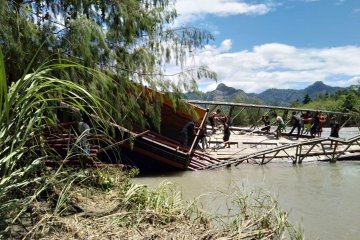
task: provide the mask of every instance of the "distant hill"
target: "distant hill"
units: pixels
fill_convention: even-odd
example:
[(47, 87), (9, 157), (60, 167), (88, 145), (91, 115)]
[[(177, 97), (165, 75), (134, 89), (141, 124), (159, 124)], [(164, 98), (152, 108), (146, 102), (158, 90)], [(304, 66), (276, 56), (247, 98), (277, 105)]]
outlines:
[(318, 81), (302, 90), (286, 89), (269, 89), (265, 91), (258, 94), (252, 93), (247, 93), (240, 89), (229, 87), (222, 83), (218, 85), (215, 90), (197, 95), (193, 93), (187, 93), (186, 96), (187, 99), (197, 100), (216, 101), (233, 102), (254, 103), (270, 105), (274, 105), (285, 106), (289, 105), (297, 99), (301, 102), (303, 101), (305, 95), (308, 94), (313, 100), (320, 94), (331, 94), (336, 92), (340, 90), (344, 90), (345, 88), (336, 87), (332, 87), (327, 85), (320, 81)]
[(215, 101), (228, 102), (233, 102), (254, 103), (263, 103), (262, 100), (255, 96), (252, 96), (246, 93), (242, 90), (229, 87), (222, 83), (220, 83), (215, 90), (209, 92), (203, 93), (201, 92), (198, 94), (193, 93), (193, 92), (185, 94), (185, 98), (195, 100)]
[(262, 100), (267, 104), (272, 105), (276, 105), (285, 106), (290, 104), (297, 99), (301, 102), (303, 101), (305, 95), (308, 93), (311, 99), (315, 99), (319, 94), (327, 94), (325, 93), (331, 94), (343, 89), (339, 87), (332, 87), (327, 85), (320, 81), (318, 81), (302, 90), (284, 89), (269, 89), (261, 93), (257, 94), (249, 94), (249, 95), (258, 97)]
[(336, 87), (332, 87), (327, 85), (320, 81), (318, 81), (304, 89), (304, 92), (309, 94), (311, 98), (317, 98), (315, 97), (319, 94), (324, 94), (326, 93), (331, 94), (336, 92), (340, 90), (344, 90), (346, 88)]

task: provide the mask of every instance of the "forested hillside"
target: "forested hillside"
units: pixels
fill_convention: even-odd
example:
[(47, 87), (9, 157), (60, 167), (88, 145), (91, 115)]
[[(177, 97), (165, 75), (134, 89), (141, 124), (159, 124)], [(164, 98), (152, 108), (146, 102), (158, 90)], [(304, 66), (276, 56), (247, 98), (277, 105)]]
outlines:
[(188, 99), (198, 100), (217, 101), (233, 102), (254, 103), (269, 105), (283, 106), (287, 106), (291, 104), (296, 101), (300, 103), (304, 101), (305, 97), (308, 96), (310, 100), (315, 99), (319, 96), (333, 94), (340, 90), (344, 90), (344, 88), (337, 87), (333, 87), (326, 85), (322, 82), (316, 82), (302, 90), (286, 89), (269, 89), (257, 94), (253, 93), (247, 93), (241, 89), (237, 89), (229, 87), (222, 83), (218, 85), (215, 90), (204, 93), (200, 92), (196, 94), (194, 92), (188, 93), (184, 96)]

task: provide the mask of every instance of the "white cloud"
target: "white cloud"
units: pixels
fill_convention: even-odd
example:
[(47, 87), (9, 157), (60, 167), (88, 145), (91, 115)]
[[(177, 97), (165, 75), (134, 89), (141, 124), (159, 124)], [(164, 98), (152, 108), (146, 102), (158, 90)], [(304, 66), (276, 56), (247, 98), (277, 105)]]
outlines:
[(209, 91), (214, 89), (216, 85), (221, 82), (238, 89), (242, 89), (247, 92), (260, 92), (269, 88), (287, 88), (302, 89), (316, 81), (322, 81), (327, 84), (334, 86), (348, 86), (352, 84), (358, 84), (360, 77), (360, 46), (346, 46), (330, 48), (298, 48), (289, 45), (277, 43), (272, 43), (256, 46), (250, 51), (246, 50), (238, 52), (231, 52), (232, 41), (228, 39), (222, 42), (219, 47), (207, 45), (202, 52), (195, 56), (190, 67), (203, 65), (207, 65), (218, 74), (218, 83), (210, 80), (202, 80), (198, 83), (203, 91)]
[(337, 0), (335, 4), (337, 5), (341, 5), (346, 1), (344, 0)]
[(242, 0), (192, 0), (177, 0), (175, 7), (179, 15), (178, 23), (187, 23), (196, 19), (202, 18), (208, 15), (224, 16), (245, 14), (250, 15), (262, 15), (267, 13), (272, 9), (271, 4), (267, 3), (263, 3), (255, 4), (247, 3)]

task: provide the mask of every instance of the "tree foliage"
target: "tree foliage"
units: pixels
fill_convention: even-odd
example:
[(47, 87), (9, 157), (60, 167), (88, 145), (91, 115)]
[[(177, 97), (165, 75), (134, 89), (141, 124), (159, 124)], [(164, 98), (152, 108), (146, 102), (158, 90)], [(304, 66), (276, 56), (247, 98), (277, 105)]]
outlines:
[(308, 93), (304, 96), (303, 103), (303, 104), (307, 104), (311, 102), (311, 98)]
[[(307, 104), (299, 106), (300, 107), (311, 109), (318, 109), (332, 111), (344, 112), (348, 112), (352, 114), (352, 117), (347, 126), (357, 126), (360, 118), (360, 110), (359, 106), (360, 100), (360, 92), (355, 88), (349, 88), (349, 89), (337, 91), (337, 92), (333, 94), (328, 94), (325, 98), (320, 97), (313, 100)], [(342, 119), (341, 122), (346, 120), (347, 119)]]
[(358, 101), (355, 94), (353, 94), (355, 93), (350, 91), (345, 97), (344, 101), (342, 105), (343, 110), (346, 111), (356, 111), (356, 107), (359, 105), (357, 103)]
[[(94, 81), (98, 79), (78, 70), (68, 70), (62, 74), (76, 82), (81, 84), (99, 96), (114, 104), (119, 109), (111, 109), (118, 122), (123, 120), (130, 125), (134, 122), (144, 126), (146, 122), (140, 117), (141, 113), (159, 124), (159, 118), (156, 109), (149, 107), (152, 103), (142, 94), (143, 90), (133, 83), (146, 85), (165, 92), (175, 92), (183, 90), (196, 89), (196, 80), (200, 78), (216, 78), (215, 74), (203, 66), (191, 70), (182, 68), (181, 74), (175, 75), (178, 81), (172, 81), (174, 76), (166, 76), (164, 72), (166, 64), (172, 61), (182, 67), (195, 48), (200, 48), (213, 38), (208, 32), (194, 28), (186, 27), (174, 29), (172, 25), (177, 16), (173, 0), (114, 0), (110, 1), (100, 0), (74, 0), (52, 1), (0, 0), (0, 38), (3, 49), (8, 82), (12, 82), (19, 78), (37, 49), (44, 44), (34, 63), (33, 68), (37, 67), (47, 58), (54, 58), (70, 60), (81, 64), (87, 67), (96, 68), (112, 76), (113, 81)], [(175, 108), (178, 101), (175, 94)], [(138, 109), (136, 116), (132, 113)], [(127, 115), (127, 119), (122, 118)]]

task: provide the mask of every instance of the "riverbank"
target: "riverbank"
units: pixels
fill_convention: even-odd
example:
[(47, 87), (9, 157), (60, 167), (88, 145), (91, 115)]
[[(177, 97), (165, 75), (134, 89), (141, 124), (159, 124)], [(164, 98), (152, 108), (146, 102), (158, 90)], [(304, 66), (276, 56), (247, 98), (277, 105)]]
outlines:
[(281, 210), (277, 202), (268, 195), (260, 192), (245, 192), (235, 191), (228, 197), (228, 201), (232, 203), (233, 207), (228, 209), (228, 214), (211, 214), (203, 210), (196, 200), (186, 201), (182, 198), (182, 194), (177, 185), (164, 182), (152, 190), (144, 185), (135, 184), (131, 178), (134, 173), (124, 173), (115, 168), (82, 172), (83, 176), (73, 181), (54, 186), (32, 204), (27, 213), (12, 225), (8, 234), (3, 237), (11, 239), (132, 239), (214, 239), (223, 237), (241, 239), (274, 239), (284, 236), (288, 236), (292, 239), (302, 239), (302, 234), (289, 223), (287, 213)]
[[(360, 180), (360, 161), (345, 161), (332, 164), (325, 162), (313, 162), (300, 165), (294, 165), (286, 163), (273, 163), (265, 165), (242, 164), (235, 167), (193, 172), (181, 172), (156, 175), (139, 176), (134, 180), (139, 184), (146, 184), (151, 188), (157, 186), (160, 182), (169, 181), (176, 183), (181, 189), (185, 199), (191, 199), (197, 196), (201, 195), (200, 201), (208, 211), (214, 210), (227, 214), (226, 209), (221, 207), (227, 198), (221, 194), (235, 188), (244, 189), (248, 192), (261, 189), (278, 199), (280, 207), (289, 213), (289, 220), (296, 225), (301, 224), (307, 239), (319, 239), (336, 240), (340, 239), (357, 240), (360, 235), (360, 228), (357, 223), (360, 210), (358, 202), (360, 195), (358, 184)], [(219, 196), (213, 199), (215, 195)]]

